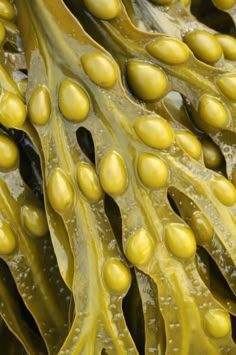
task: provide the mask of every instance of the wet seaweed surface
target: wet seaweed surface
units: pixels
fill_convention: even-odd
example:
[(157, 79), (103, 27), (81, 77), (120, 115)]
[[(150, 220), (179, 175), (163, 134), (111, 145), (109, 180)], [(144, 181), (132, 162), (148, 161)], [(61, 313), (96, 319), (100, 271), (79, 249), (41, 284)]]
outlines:
[(235, 32), (236, 2), (232, 0), (151, 0), (52, 0), (0, 0), (0, 313), (0, 340), (4, 354), (60, 355), (127, 354), (191, 355), (208, 354), (235, 354), (236, 294), (236, 45)]

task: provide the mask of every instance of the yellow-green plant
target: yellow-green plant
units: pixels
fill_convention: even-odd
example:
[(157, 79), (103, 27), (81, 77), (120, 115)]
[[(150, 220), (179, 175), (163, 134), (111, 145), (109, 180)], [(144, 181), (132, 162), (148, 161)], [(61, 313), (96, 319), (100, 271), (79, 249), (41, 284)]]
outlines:
[[(0, 121), (4, 130), (0, 136), (1, 197), (0, 254), (5, 263), (0, 272), (11, 272), (14, 280), (1, 286), (3, 307), (0, 326), (4, 333), (7, 325), (29, 354), (149, 354), (234, 354), (236, 350), (233, 331), (236, 313), (236, 188), (235, 90), (236, 80), (233, 52), (234, 38), (203, 25), (191, 14), (189, 1), (77, 0), (16, 0), (17, 22), (23, 42), (27, 71), (27, 89), (16, 64), (3, 62), (8, 36), (2, 39), (2, 74), (0, 104)], [(24, 139), (16, 144), (11, 141), (12, 128), (26, 133), (40, 158), (44, 207), (22, 179), (27, 164), (20, 166), (17, 144), (23, 152), (27, 149)], [(34, 320), (28, 319), (23, 329), (19, 325), (18, 311), (26, 306)], [(214, 1), (215, 6), (233, 15), (233, 4)], [(14, 41), (23, 62), (19, 34), (16, 27)], [(0, 8), (13, 8), (9, 1), (3, 0)], [(13, 315), (9, 306), (10, 301), (16, 311)], [(28, 330), (33, 325), (34, 334)]]

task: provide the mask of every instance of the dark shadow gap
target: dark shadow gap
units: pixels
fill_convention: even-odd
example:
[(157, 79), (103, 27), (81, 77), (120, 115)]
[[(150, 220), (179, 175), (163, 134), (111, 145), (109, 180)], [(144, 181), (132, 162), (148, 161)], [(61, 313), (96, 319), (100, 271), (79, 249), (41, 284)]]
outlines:
[(221, 271), (216, 263), (212, 258), (210, 255), (209, 259), (210, 269), (210, 287), (212, 291), (215, 295), (221, 295), (230, 299), (230, 300), (234, 300), (236, 303), (236, 298), (224, 277), (221, 272)]
[(32, 331), (34, 333), (41, 338), (40, 332), (34, 319), (30, 312), (26, 307), (18, 291), (13, 277), (7, 264), (1, 259), (0, 260), (0, 269), (4, 271), (4, 275), (7, 275), (7, 284), (9, 285), (10, 291), (11, 289), (13, 294), (12, 297), (16, 296), (15, 297), (15, 300), (18, 305), (19, 309), (21, 313), (21, 320), (26, 323), (27, 323), (29, 327)]
[(191, 7), (191, 11), (194, 16), (201, 22), (215, 30), (222, 33), (229, 34), (235, 36), (236, 32), (235, 30), (235, 26), (232, 19), (231, 19), (230, 15), (223, 11), (221, 11), (214, 6), (211, 0), (192, 0)]
[[(27, 352), (25, 351), (23, 346), (14, 334), (8, 329), (6, 324), (4, 323), (5, 324), (1, 324), (0, 331), (0, 332), (1, 354), (10, 355), (27, 355)], [(13, 351), (13, 350), (15, 350), (14, 354)], [(17, 354), (16, 352), (17, 350)]]
[(119, 207), (115, 201), (109, 195), (105, 194), (104, 201), (104, 206), (105, 212), (109, 221), (118, 244), (121, 251), (123, 251), (122, 238), (122, 219)]
[(232, 315), (230, 315), (231, 319), (232, 329), (232, 337), (235, 343), (236, 343), (236, 317)]
[(4, 53), (5, 52), (14, 54), (18, 52), (17, 46), (13, 43), (9, 41), (6, 41), (3, 46)]
[(221, 299), (228, 302), (234, 302), (236, 305), (236, 300), (235, 296), (229, 286), (227, 282), (221, 272), (217, 264), (203, 247), (198, 246), (196, 258), (196, 264), (200, 275), (203, 281), (212, 293), (218, 302), (221, 303)]
[(26, 69), (21, 68), (19, 71), (23, 73), (27, 78), (28, 76), (28, 70)]
[(18, 146), (20, 155), (20, 163), (19, 168), (23, 181), (28, 185), (35, 196), (37, 198), (43, 202), (43, 188), (42, 173), (41, 168), (40, 159), (36, 151), (32, 142), (27, 135), (24, 134), (22, 138), (19, 142), (16, 142)]
[(122, 305), (123, 311), (127, 326), (133, 339), (138, 351), (140, 355), (145, 355), (145, 329), (143, 311), (142, 307), (142, 303), (139, 291), (135, 274), (134, 269), (131, 269), (132, 277), (132, 283), (130, 288), (123, 300), (123, 304)]
[(175, 213), (176, 214), (179, 216), (180, 216), (180, 213), (176, 204), (174, 200), (171, 195), (171, 193), (172, 192), (168, 191), (167, 196), (167, 198), (171, 207)]
[(24, 182), (28, 185), (35, 197), (43, 202), (43, 187), (41, 166), (40, 159), (30, 138), (22, 131), (4, 127), (4, 126), (0, 125), (0, 129), (16, 143), (19, 150), (20, 157), (19, 166), (20, 173)]
[(95, 153), (94, 144), (93, 140), (92, 135), (86, 128), (82, 127), (81, 127), (76, 131), (76, 135), (77, 141), (80, 147), (83, 152), (94, 165), (95, 163)]

